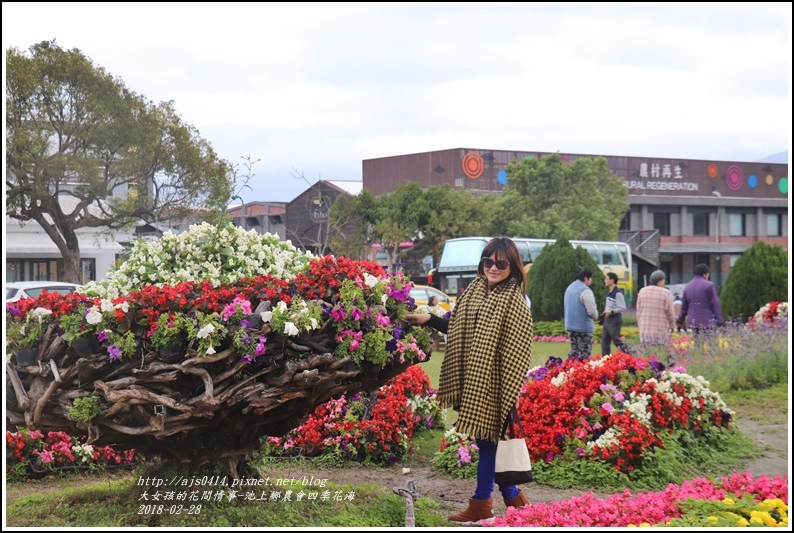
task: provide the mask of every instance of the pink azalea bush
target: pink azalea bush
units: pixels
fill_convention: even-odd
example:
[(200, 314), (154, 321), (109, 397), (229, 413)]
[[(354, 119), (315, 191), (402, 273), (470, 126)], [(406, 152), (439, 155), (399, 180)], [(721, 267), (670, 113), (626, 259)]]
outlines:
[[(750, 525), (771, 525), (787, 527), (788, 476), (771, 477), (761, 476), (756, 479), (751, 473), (737, 474), (712, 481), (705, 478), (698, 478), (678, 484), (671, 484), (663, 491), (633, 494), (628, 490), (603, 498), (596, 498), (592, 492), (564, 501), (531, 504), (521, 509), (509, 508), (504, 516), (495, 518), (488, 526), (501, 527), (617, 527), (671, 525), (687, 525), (697, 518), (687, 515), (686, 510), (694, 499), (718, 502), (715, 512), (727, 512), (725, 516), (710, 520), (711, 515), (699, 517), (706, 522), (716, 523), (720, 518), (735, 526), (742, 525), (742, 518)], [(748, 520), (736, 511), (734, 499), (742, 499), (746, 494), (753, 498)]]

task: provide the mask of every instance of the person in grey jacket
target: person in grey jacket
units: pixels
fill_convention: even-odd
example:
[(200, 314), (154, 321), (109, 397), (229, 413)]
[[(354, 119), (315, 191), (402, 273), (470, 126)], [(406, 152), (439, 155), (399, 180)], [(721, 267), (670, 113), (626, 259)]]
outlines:
[(592, 270), (587, 267), (582, 267), (578, 272), (576, 278), (567, 288), (564, 295), (564, 315), (565, 327), (568, 332), (571, 348), (567, 359), (588, 359), (591, 354), (593, 342), (593, 334), (598, 313), (593, 292), (590, 288), (592, 281)]
[(609, 355), (611, 346), (613, 342), (617, 349), (625, 353), (630, 353), (628, 346), (622, 340), (621, 330), (623, 322), (623, 314), (626, 309), (625, 299), (621, 289), (617, 286), (618, 276), (613, 272), (608, 272), (604, 280), (608, 291), (606, 298), (605, 310), (602, 314), (604, 317), (601, 340), (601, 356)]

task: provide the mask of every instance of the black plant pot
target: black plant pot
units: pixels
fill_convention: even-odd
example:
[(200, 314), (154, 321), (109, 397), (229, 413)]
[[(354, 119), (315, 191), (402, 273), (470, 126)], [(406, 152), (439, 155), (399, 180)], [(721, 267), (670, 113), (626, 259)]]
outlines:
[(72, 346), (76, 355), (80, 357), (86, 357), (95, 353), (99, 350), (99, 346), (98, 342), (93, 335), (90, 335), (78, 338), (73, 341)]
[(10, 383), (6, 383), (6, 408), (13, 409), (17, 407), (18, 403), (15, 391), (14, 391), (13, 387)]
[(184, 359), (187, 348), (185, 345), (177, 344), (179, 345), (165, 346), (158, 349), (159, 358), (162, 362), (169, 363), (176, 363)]
[(38, 347), (33, 348), (21, 348), (14, 351), (15, 358), (18, 366), (29, 366), (33, 365), (37, 362), (38, 358)]
[(253, 329), (257, 331), (261, 329), (264, 324), (260, 314), (253, 314), (245, 317), (245, 319), (250, 323), (250, 329)]

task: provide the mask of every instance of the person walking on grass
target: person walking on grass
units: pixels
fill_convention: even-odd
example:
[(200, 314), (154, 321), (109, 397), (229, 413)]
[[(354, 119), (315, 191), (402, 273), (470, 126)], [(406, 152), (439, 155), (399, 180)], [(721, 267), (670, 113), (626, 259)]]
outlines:
[(593, 343), (593, 333), (595, 329), (595, 321), (598, 317), (594, 294), (590, 287), (592, 280), (592, 270), (588, 267), (581, 267), (577, 274), (576, 278), (567, 288), (564, 294), (564, 317), (565, 327), (568, 332), (571, 348), (567, 359), (586, 359), (590, 357)]
[[(475, 437), (479, 452), (476, 488), (466, 509), (449, 517), (450, 521), (466, 524), (474, 524), (493, 517), (492, 495), (495, 485), (495, 463), (497, 442), (503, 437), (504, 423), (510, 411), (516, 404), (520, 389), (530, 365), (532, 349), (532, 317), (525, 298), (526, 277), (517, 247), (510, 238), (502, 237), (491, 239), (483, 250), (476, 277), (458, 298), (449, 320), (427, 313), (406, 315), (406, 319), (413, 325), (427, 325), (448, 334), (446, 353), (442, 363), (437, 398), (440, 406), (453, 408), (459, 415), (455, 427), (456, 431)], [(500, 486), (499, 489), (507, 507), (522, 508), (530, 502), (516, 485)]]
[(621, 330), (623, 322), (623, 314), (626, 309), (625, 299), (622, 290), (617, 286), (618, 276), (613, 272), (608, 272), (604, 280), (608, 291), (606, 298), (605, 310), (602, 314), (604, 318), (602, 330), (601, 343), (601, 356), (609, 355), (611, 346), (613, 342), (617, 349), (625, 353), (630, 353), (628, 346), (623, 342), (622, 337)]
[(687, 328), (694, 330), (696, 337), (708, 328), (723, 326), (723, 318), (716, 286), (709, 280), (710, 274), (708, 265), (702, 263), (695, 266), (693, 279), (685, 286), (680, 313), (677, 320), (678, 324), (686, 324)]
[(641, 343), (649, 347), (654, 351), (666, 354), (668, 365), (670, 362), (669, 344), (671, 337), (671, 333), (676, 325), (676, 316), (674, 312), (674, 302), (672, 293), (665, 287), (666, 277), (663, 271), (657, 270), (652, 273), (649, 278), (650, 284), (638, 292), (636, 308), (639, 334)]

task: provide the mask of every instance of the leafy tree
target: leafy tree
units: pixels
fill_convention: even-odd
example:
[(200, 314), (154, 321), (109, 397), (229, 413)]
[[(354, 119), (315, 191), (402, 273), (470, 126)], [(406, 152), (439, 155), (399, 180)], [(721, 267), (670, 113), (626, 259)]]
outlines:
[(720, 295), (721, 306), (724, 317), (745, 321), (754, 314), (764, 305), (772, 301), (787, 301), (789, 276), (787, 251), (779, 245), (772, 245), (759, 241), (745, 251), (736, 261), (730, 272)]
[(603, 309), (606, 296), (606, 288), (604, 284), (604, 275), (595, 261), (585, 249), (571, 245), (567, 239), (558, 239), (557, 241), (546, 246), (532, 265), (528, 272), (527, 279), (527, 293), (531, 299), (533, 319), (537, 321), (555, 321), (564, 319), (564, 294), (566, 289), (575, 279), (580, 268), (585, 266), (590, 268), (593, 273), (593, 279), (590, 287), (593, 291), (598, 309)]
[(429, 186), (424, 193), (429, 212), (426, 224), (421, 229), (422, 239), (415, 244), (415, 249), (423, 255), (431, 254), (438, 264), (446, 240), (453, 238), (478, 235), (491, 235), (490, 229), (494, 203), (494, 198), (490, 196), (475, 198), (468, 190), (454, 189), (448, 184)]
[(576, 240), (616, 240), (621, 219), (629, 209), (628, 192), (621, 179), (608, 168), (606, 159), (602, 157), (578, 159), (568, 163), (558, 154), (550, 154), (541, 158), (527, 158), (522, 161), (513, 160), (506, 165), (507, 183), (503, 196), (498, 201), (497, 215), (494, 221), (495, 232), (514, 236)]
[(64, 280), (80, 282), (80, 253), (77, 236), (77, 229), (89, 227), (109, 232), (127, 228), (139, 221), (155, 222), (166, 217), (180, 219), (199, 209), (226, 207), (231, 194), (234, 178), (232, 165), (218, 157), (194, 127), (182, 121), (171, 102), (153, 103), (128, 89), (123, 82), (92, 62), (77, 49), (65, 50), (51, 42), (44, 41), (31, 47), (27, 55), (14, 48), (7, 49), (6, 120), (6, 208), (9, 216), (22, 222), (36, 221), (54, 242), (64, 258)]

